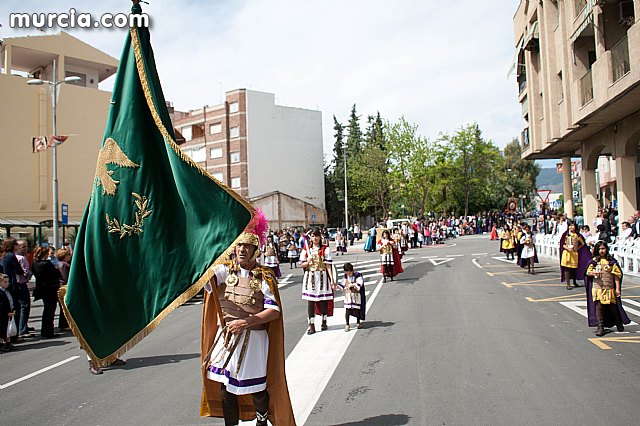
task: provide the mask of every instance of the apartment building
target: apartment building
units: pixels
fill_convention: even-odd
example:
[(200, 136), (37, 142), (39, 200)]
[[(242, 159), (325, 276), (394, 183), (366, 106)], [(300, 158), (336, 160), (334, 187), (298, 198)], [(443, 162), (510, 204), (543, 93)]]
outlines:
[(571, 193), (571, 157), (580, 157), (582, 165), (582, 192), (585, 223), (591, 223), (604, 199), (598, 197), (596, 174), (599, 156), (608, 156), (615, 165), (616, 174), (615, 191), (611, 196), (618, 205), (620, 217), (629, 217), (637, 207), (640, 170), (637, 159), (640, 140), (640, 25), (637, 18), (640, 7), (640, 0), (521, 0), (514, 17), (514, 44), (517, 50), (511, 72), (515, 71), (523, 121), (521, 140), (524, 158), (531, 159), (561, 158), (563, 163), (563, 175), (565, 211), (573, 218), (573, 208)]
[[(326, 223), (321, 112), (317, 111), (276, 105), (274, 94), (244, 89), (239, 89), (226, 92), (224, 103), (214, 106), (207, 106), (184, 113), (172, 112), (177, 141), (185, 153), (213, 176), (259, 207), (264, 205), (267, 216), (277, 226), (307, 226)], [(284, 204), (282, 200), (287, 200), (286, 209), (276, 207)]]
[[(0, 99), (0, 147), (2, 194), (0, 205), (0, 218), (7, 220), (23, 220), (51, 225), (53, 221), (53, 169), (52, 148), (33, 154), (32, 137), (53, 135), (53, 109), (51, 93), (48, 85), (34, 86), (26, 84), (28, 80), (34, 78), (51, 81), (60, 81), (71, 76), (77, 77), (76, 81), (59, 85), (57, 112), (57, 134), (70, 136), (68, 140), (57, 148), (57, 165), (60, 203), (67, 203), (69, 222), (80, 221), (89, 198), (95, 173), (95, 162), (101, 145), (112, 92), (98, 90), (98, 84), (118, 71), (118, 60), (64, 32), (50, 35), (4, 38), (1, 48)], [(43, 229), (43, 240), (51, 230)], [(57, 65), (57, 75), (54, 75), (54, 59)]]

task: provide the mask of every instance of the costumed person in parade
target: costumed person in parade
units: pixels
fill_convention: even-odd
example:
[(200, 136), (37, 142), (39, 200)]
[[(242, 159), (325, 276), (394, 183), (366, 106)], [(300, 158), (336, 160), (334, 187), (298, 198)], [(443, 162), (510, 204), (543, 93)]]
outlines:
[(528, 274), (535, 275), (535, 263), (538, 263), (538, 260), (534, 240), (533, 235), (529, 226), (525, 224), (523, 227), (523, 231), (520, 240), (521, 247), (520, 264), (522, 268), (526, 267)]
[(514, 236), (515, 251), (516, 255), (516, 264), (522, 267), (524, 267), (521, 261), (522, 248), (523, 248), (521, 241), (523, 234), (523, 228), (519, 223), (514, 226), (513, 234)]
[(507, 224), (505, 224), (501, 233), (500, 238), (500, 252), (504, 252), (506, 255), (506, 259), (509, 260), (511, 255), (511, 259), (515, 259), (514, 254), (515, 246), (513, 236), (509, 227)]
[(338, 230), (335, 235), (336, 247), (336, 256), (340, 255), (340, 254), (344, 255), (347, 251), (346, 242), (346, 238), (343, 234), (342, 231)]
[(363, 248), (365, 252), (373, 252), (377, 250), (375, 250), (376, 234), (376, 230), (375, 226), (372, 226), (369, 231), (367, 240), (366, 241)]
[(275, 244), (273, 235), (269, 235), (267, 238), (267, 241), (263, 247), (262, 250), (264, 254), (264, 265), (270, 267), (274, 273), (277, 278), (281, 278), (281, 273), (279, 265), (279, 261), (277, 253), (277, 245)]
[(382, 233), (382, 239), (377, 243), (377, 248), (380, 253), (381, 257), (381, 267), (383, 275), (383, 282), (386, 282), (388, 276), (393, 282), (394, 273), (393, 269), (394, 263), (393, 249), (394, 249), (396, 245), (395, 241), (391, 238), (389, 230), (385, 229)]
[(344, 274), (342, 278), (337, 284), (344, 292), (345, 324), (345, 332), (350, 331), (350, 317), (353, 316), (356, 318), (358, 329), (362, 328), (361, 320), (365, 320), (366, 303), (364, 283), (364, 279), (362, 274), (354, 271), (353, 265), (347, 262), (343, 266)]
[(279, 255), (279, 260), (284, 263), (287, 262), (288, 258), (288, 250), (289, 242), (292, 238), (286, 232), (282, 232), (284, 233), (280, 236), (278, 243)]
[(296, 244), (295, 239), (291, 238), (288, 243), (287, 248), (287, 255), (290, 265), (290, 269), (297, 267), (297, 263), (299, 254), (298, 251), (298, 247)]
[(498, 236), (496, 224), (494, 222), (491, 229), (490, 240), (498, 240), (499, 236)]
[(409, 248), (408, 239), (407, 233), (403, 230), (399, 230), (398, 232), (399, 236), (398, 246), (402, 257), (405, 253), (407, 253)]
[(266, 219), (259, 210), (252, 221), (237, 240), (234, 249), (235, 259), (217, 266), (210, 282), (205, 285), (201, 346), (203, 382), (204, 386), (200, 411), (200, 416), (223, 417), (226, 425), (238, 425), (240, 420), (256, 420), (257, 425), (267, 425), (267, 418), (274, 425), (295, 425), (285, 374), (284, 336), (281, 303), (277, 282), (272, 270), (257, 263), (260, 252), (261, 241), (267, 228)]
[(579, 233), (576, 224), (572, 223), (562, 235), (560, 241), (560, 259), (561, 281), (566, 283), (566, 290), (571, 290), (570, 280), (572, 279), (574, 287), (579, 287), (576, 280), (583, 280), (586, 269), (592, 257), (584, 239)]
[(315, 315), (319, 313), (322, 317), (321, 331), (327, 330), (327, 317), (333, 315), (333, 304), (335, 284), (334, 280), (330, 247), (321, 244), (321, 235), (320, 230), (316, 229), (311, 234), (311, 244), (304, 248), (300, 255), (300, 260), (304, 273), (302, 288), (302, 299), (307, 301), (308, 317), (308, 325), (307, 334), (313, 334), (316, 332), (315, 323)]
[(585, 284), (587, 300), (588, 322), (590, 327), (597, 326), (596, 335), (600, 337), (605, 334), (605, 328), (616, 326), (619, 332), (624, 331), (624, 323), (629, 325), (630, 321), (622, 305), (621, 296), (621, 287), (623, 274), (618, 262), (610, 255), (608, 245), (604, 242), (600, 241), (595, 244), (593, 251), (593, 257), (588, 266), (585, 279)]

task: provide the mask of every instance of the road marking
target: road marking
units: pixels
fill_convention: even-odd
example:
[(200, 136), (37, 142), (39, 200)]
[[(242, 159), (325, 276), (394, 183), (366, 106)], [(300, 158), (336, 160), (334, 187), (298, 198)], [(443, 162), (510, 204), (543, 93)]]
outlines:
[(57, 367), (74, 360), (80, 358), (80, 356), (73, 356), (50, 366), (44, 368), (33, 373), (27, 375), (21, 378), (15, 380), (3, 385), (0, 385), (0, 390), (5, 389), (11, 386), (33, 377)]
[(485, 252), (486, 253), (477, 253), (471, 255), (473, 256), (483, 256), (489, 254)]
[(472, 263), (476, 266), (481, 269), (483, 269), (483, 266), (482, 266), (478, 263), (476, 259), (472, 259)]
[(447, 255), (447, 257), (462, 257), (465, 255), (461, 254), (454, 254), (450, 255)]
[(504, 262), (515, 264), (516, 262), (516, 260), (515, 259), (507, 260), (506, 258), (500, 257), (492, 257), (493, 259), (498, 260)]
[(454, 258), (438, 258), (434, 259), (428, 259), (434, 266), (438, 266), (440, 265), (448, 262), (454, 260)]
[(596, 338), (589, 338), (588, 340), (593, 343), (601, 349), (608, 350), (613, 349), (604, 342), (608, 342), (631, 343), (640, 343), (640, 336), (618, 336), (620, 337)]
[[(304, 424), (329, 381), (357, 331), (347, 333), (343, 331), (345, 308), (334, 308), (334, 316), (328, 318), (329, 330), (320, 332), (313, 335), (304, 335), (290, 354), (286, 360), (286, 369), (292, 405), (297, 424)], [(366, 312), (369, 311), (383, 285), (382, 279), (380, 280), (367, 304)]]
[[(562, 305), (568, 308), (586, 318), (588, 318), (587, 301), (583, 300), (584, 301), (566, 301), (558, 302)], [(640, 306), (637, 302), (635, 303), (624, 298), (622, 300), (626, 306), (624, 306), (625, 311), (634, 315), (640, 316), (640, 311), (629, 307), (628, 304), (634, 304)], [(636, 325), (638, 324), (632, 321), (629, 325)]]
[(508, 288), (512, 288), (515, 286), (525, 286), (546, 287), (565, 287), (565, 285), (563, 284), (545, 284), (537, 283), (539, 284), (531, 283), (532, 284), (520, 283), (516, 282), (512, 283), (501, 282), (501, 284)]

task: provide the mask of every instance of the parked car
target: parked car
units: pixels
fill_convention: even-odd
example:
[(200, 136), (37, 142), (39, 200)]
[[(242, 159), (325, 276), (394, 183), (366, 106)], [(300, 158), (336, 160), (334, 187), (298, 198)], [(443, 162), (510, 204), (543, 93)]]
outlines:
[(328, 228), (327, 230), (328, 232), (330, 241), (335, 241), (335, 237), (338, 231), (338, 229), (336, 228)]

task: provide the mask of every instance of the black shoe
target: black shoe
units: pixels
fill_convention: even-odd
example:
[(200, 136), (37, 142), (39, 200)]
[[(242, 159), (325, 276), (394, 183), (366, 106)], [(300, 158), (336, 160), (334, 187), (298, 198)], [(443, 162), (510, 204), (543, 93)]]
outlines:
[(98, 375), (103, 374), (103, 371), (98, 367), (93, 364), (93, 362), (89, 361), (89, 372), (90, 370), (91, 374)]
[(596, 336), (601, 337), (602, 335), (603, 337), (605, 333), (604, 328), (600, 327), (599, 326), (596, 332)]
[(624, 330), (624, 325), (621, 323), (620, 323), (616, 325), (617, 331), (619, 332), (623, 332)]
[(56, 338), (60, 337), (60, 334), (56, 333), (52, 333), (54, 334), (42, 334), (41, 337), (47, 339)]
[(35, 331), (35, 328), (33, 327), (27, 327), (27, 331), (32, 332), (30, 331)]
[(309, 324), (308, 331), (307, 329), (307, 334), (310, 335), (316, 333), (315, 326), (315, 324)]
[(323, 322), (321, 326), (321, 331), (324, 331), (328, 329), (328, 327), (326, 323), (327, 322)]

